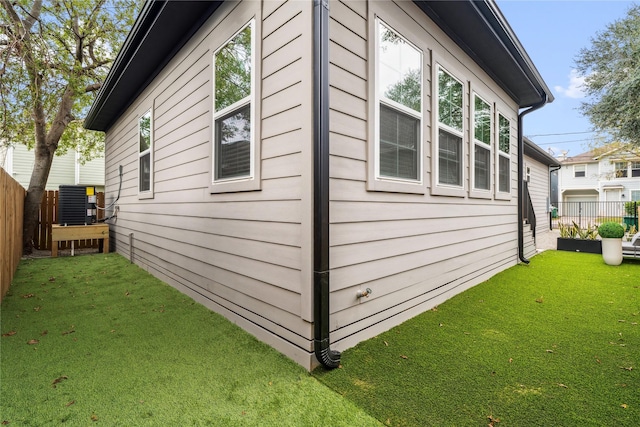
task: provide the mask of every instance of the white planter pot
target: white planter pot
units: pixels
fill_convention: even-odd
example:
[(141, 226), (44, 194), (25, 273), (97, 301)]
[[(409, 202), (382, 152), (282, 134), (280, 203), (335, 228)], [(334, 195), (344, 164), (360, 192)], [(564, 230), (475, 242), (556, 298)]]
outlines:
[(602, 238), (602, 253), (603, 259), (606, 264), (616, 266), (621, 264), (623, 259), (622, 252), (622, 238)]

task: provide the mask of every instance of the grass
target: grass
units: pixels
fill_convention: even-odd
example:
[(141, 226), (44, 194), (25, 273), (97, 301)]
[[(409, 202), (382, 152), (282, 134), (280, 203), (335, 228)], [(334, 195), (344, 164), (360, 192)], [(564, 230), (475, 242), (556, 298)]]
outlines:
[(320, 370), (314, 373), (321, 381), (389, 426), (638, 426), (640, 416), (640, 262), (627, 260), (619, 267), (606, 266), (599, 255), (549, 251), (533, 258), (530, 265), (518, 265), (455, 297), (438, 307), (343, 353), (342, 368), (328, 372)]
[(170, 426), (201, 425), (234, 426), (314, 426), (318, 425), (353, 426), (377, 425), (377, 421), (351, 403), (325, 387), (299, 366), (221, 317), (156, 279), (116, 254), (22, 261), (10, 290), (1, 307), (0, 423), (19, 426), (73, 425)]
[(599, 255), (550, 251), (534, 257), (530, 265), (518, 265), (389, 331), (344, 352), (341, 369), (313, 372), (313, 376), (250, 335), (114, 254), (22, 261), (8, 296), (3, 300), (1, 317), (0, 420), (15, 425), (152, 425), (367, 426), (383, 424), (393, 426), (637, 426), (640, 414), (640, 261), (626, 261), (619, 268), (604, 265)]

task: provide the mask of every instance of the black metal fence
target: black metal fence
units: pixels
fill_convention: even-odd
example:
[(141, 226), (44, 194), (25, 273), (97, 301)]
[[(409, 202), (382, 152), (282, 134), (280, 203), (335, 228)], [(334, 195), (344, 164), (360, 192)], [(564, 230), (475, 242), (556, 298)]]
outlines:
[(607, 221), (612, 221), (626, 224), (629, 229), (632, 225), (638, 230), (638, 223), (640, 203), (635, 201), (629, 202), (584, 202), (559, 202), (557, 206), (552, 209), (552, 228), (558, 228), (558, 224), (562, 223), (571, 225), (574, 222), (581, 227), (586, 227), (590, 225), (598, 225)]

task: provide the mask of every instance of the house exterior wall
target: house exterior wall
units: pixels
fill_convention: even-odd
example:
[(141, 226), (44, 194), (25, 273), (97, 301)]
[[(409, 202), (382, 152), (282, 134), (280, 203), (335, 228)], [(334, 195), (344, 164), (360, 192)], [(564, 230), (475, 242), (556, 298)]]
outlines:
[[(118, 214), (111, 228), (111, 239), (117, 251), (159, 278), (236, 323), (307, 368), (313, 365), (312, 236), (312, 117), (312, 2), (284, 1), (224, 3), (107, 131), (107, 204), (115, 199), (119, 185), (119, 165), (124, 167)], [(412, 2), (344, 1), (330, 1), (330, 297), (332, 346), (340, 351), (414, 316), (517, 263), (517, 105)], [(376, 15), (420, 48), (424, 59), (421, 169), (418, 185), (379, 181), (372, 171), (375, 83), (373, 35)], [(212, 185), (213, 91), (213, 53), (253, 17), (258, 37), (258, 87), (256, 98), (259, 119), (258, 182), (249, 188), (223, 190)], [(464, 181), (458, 191), (438, 187), (434, 179), (434, 67), (437, 62), (464, 82)], [(494, 119), (491, 131), (496, 144), (495, 114), (497, 110), (509, 120), (509, 191), (499, 195), (496, 189), (496, 152), (493, 148), (490, 166), (491, 188), (483, 194), (471, 189), (471, 94), (477, 93), (490, 103)], [(138, 119), (152, 110), (152, 189), (144, 194), (138, 191)], [(371, 297), (357, 300), (356, 291), (371, 288)]]
[(525, 156), (525, 165), (529, 167), (531, 172), (528, 187), (534, 210), (536, 217), (536, 236), (546, 232), (550, 231), (549, 205), (550, 183), (549, 166), (541, 163), (530, 157)]
[[(382, 2), (334, 1), (330, 4), (331, 164), (331, 233), (331, 315), (332, 345), (340, 351), (424, 311), (460, 292), (515, 264), (517, 260), (517, 105), (412, 2)], [(375, 77), (374, 57), (375, 16), (379, 18), (420, 50), (423, 56), (422, 173), (417, 184), (404, 184), (376, 179), (372, 166), (375, 152), (372, 148), (377, 125), (374, 119)], [(489, 194), (473, 194), (470, 181), (470, 98), (472, 91), (478, 93), (511, 121), (510, 153), (511, 177), (509, 194), (500, 198), (495, 196), (495, 159), (491, 161), (492, 188)], [(451, 192), (446, 188), (437, 188), (433, 175), (435, 166), (434, 155), (434, 68), (436, 63), (443, 66), (464, 83), (464, 188)], [(370, 288), (373, 293), (367, 298), (356, 299), (357, 291)]]
[[(304, 366), (309, 367), (313, 358), (312, 303), (312, 55), (312, 2), (241, 1), (224, 3), (208, 20), (107, 132), (107, 203), (114, 199), (119, 185), (119, 165), (123, 165), (123, 180), (117, 219), (111, 227), (111, 237), (117, 251), (161, 279), (226, 317)], [(213, 93), (213, 54), (251, 20), (255, 18), (256, 66), (252, 71), (257, 78), (255, 131), (259, 140), (255, 180), (247, 184), (253, 188), (222, 188), (212, 185)], [(138, 190), (138, 119), (148, 110), (152, 110), (152, 176), (151, 191), (142, 195)]]
[[(629, 171), (628, 177), (617, 177), (615, 171), (615, 161), (622, 161), (614, 154), (610, 156), (605, 156), (591, 163), (563, 163), (563, 167), (559, 172), (559, 186), (563, 202), (579, 200), (585, 197), (590, 197), (595, 201), (629, 201), (640, 197), (640, 177), (633, 177)], [(585, 177), (575, 177), (575, 169), (576, 165), (586, 165), (586, 172)], [(629, 159), (624, 159), (625, 163)]]
[[(58, 190), (60, 185), (79, 185), (96, 186), (97, 191), (103, 191), (105, 179), (105, 161), (103, 157), (97, 158), (81, 164), (75, 150), (69, 150), (66, 154), (54, 157), (45, 190)], [(36, 155), (24, 145), (19, 144), (9, 148), (5, 147), (0, 159), (4, 160), (1, 166), (17, 180), (23, 187), (28, 188)]]

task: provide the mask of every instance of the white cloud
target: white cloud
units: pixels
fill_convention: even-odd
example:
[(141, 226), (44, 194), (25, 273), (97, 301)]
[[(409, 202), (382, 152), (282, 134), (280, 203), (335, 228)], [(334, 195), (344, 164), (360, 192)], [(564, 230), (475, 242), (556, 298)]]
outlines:
[(577, 69), (572, 69), (569, 74), (569, 82), (568, 87), (564, 88), (564, 87), (558, 85), (554, 87), (557, 92), (567, 97), (576, 99), (583, 98), (585, 95), (583, 90), (583, 86), (585, 81), (585, 77), (579, 75)]

